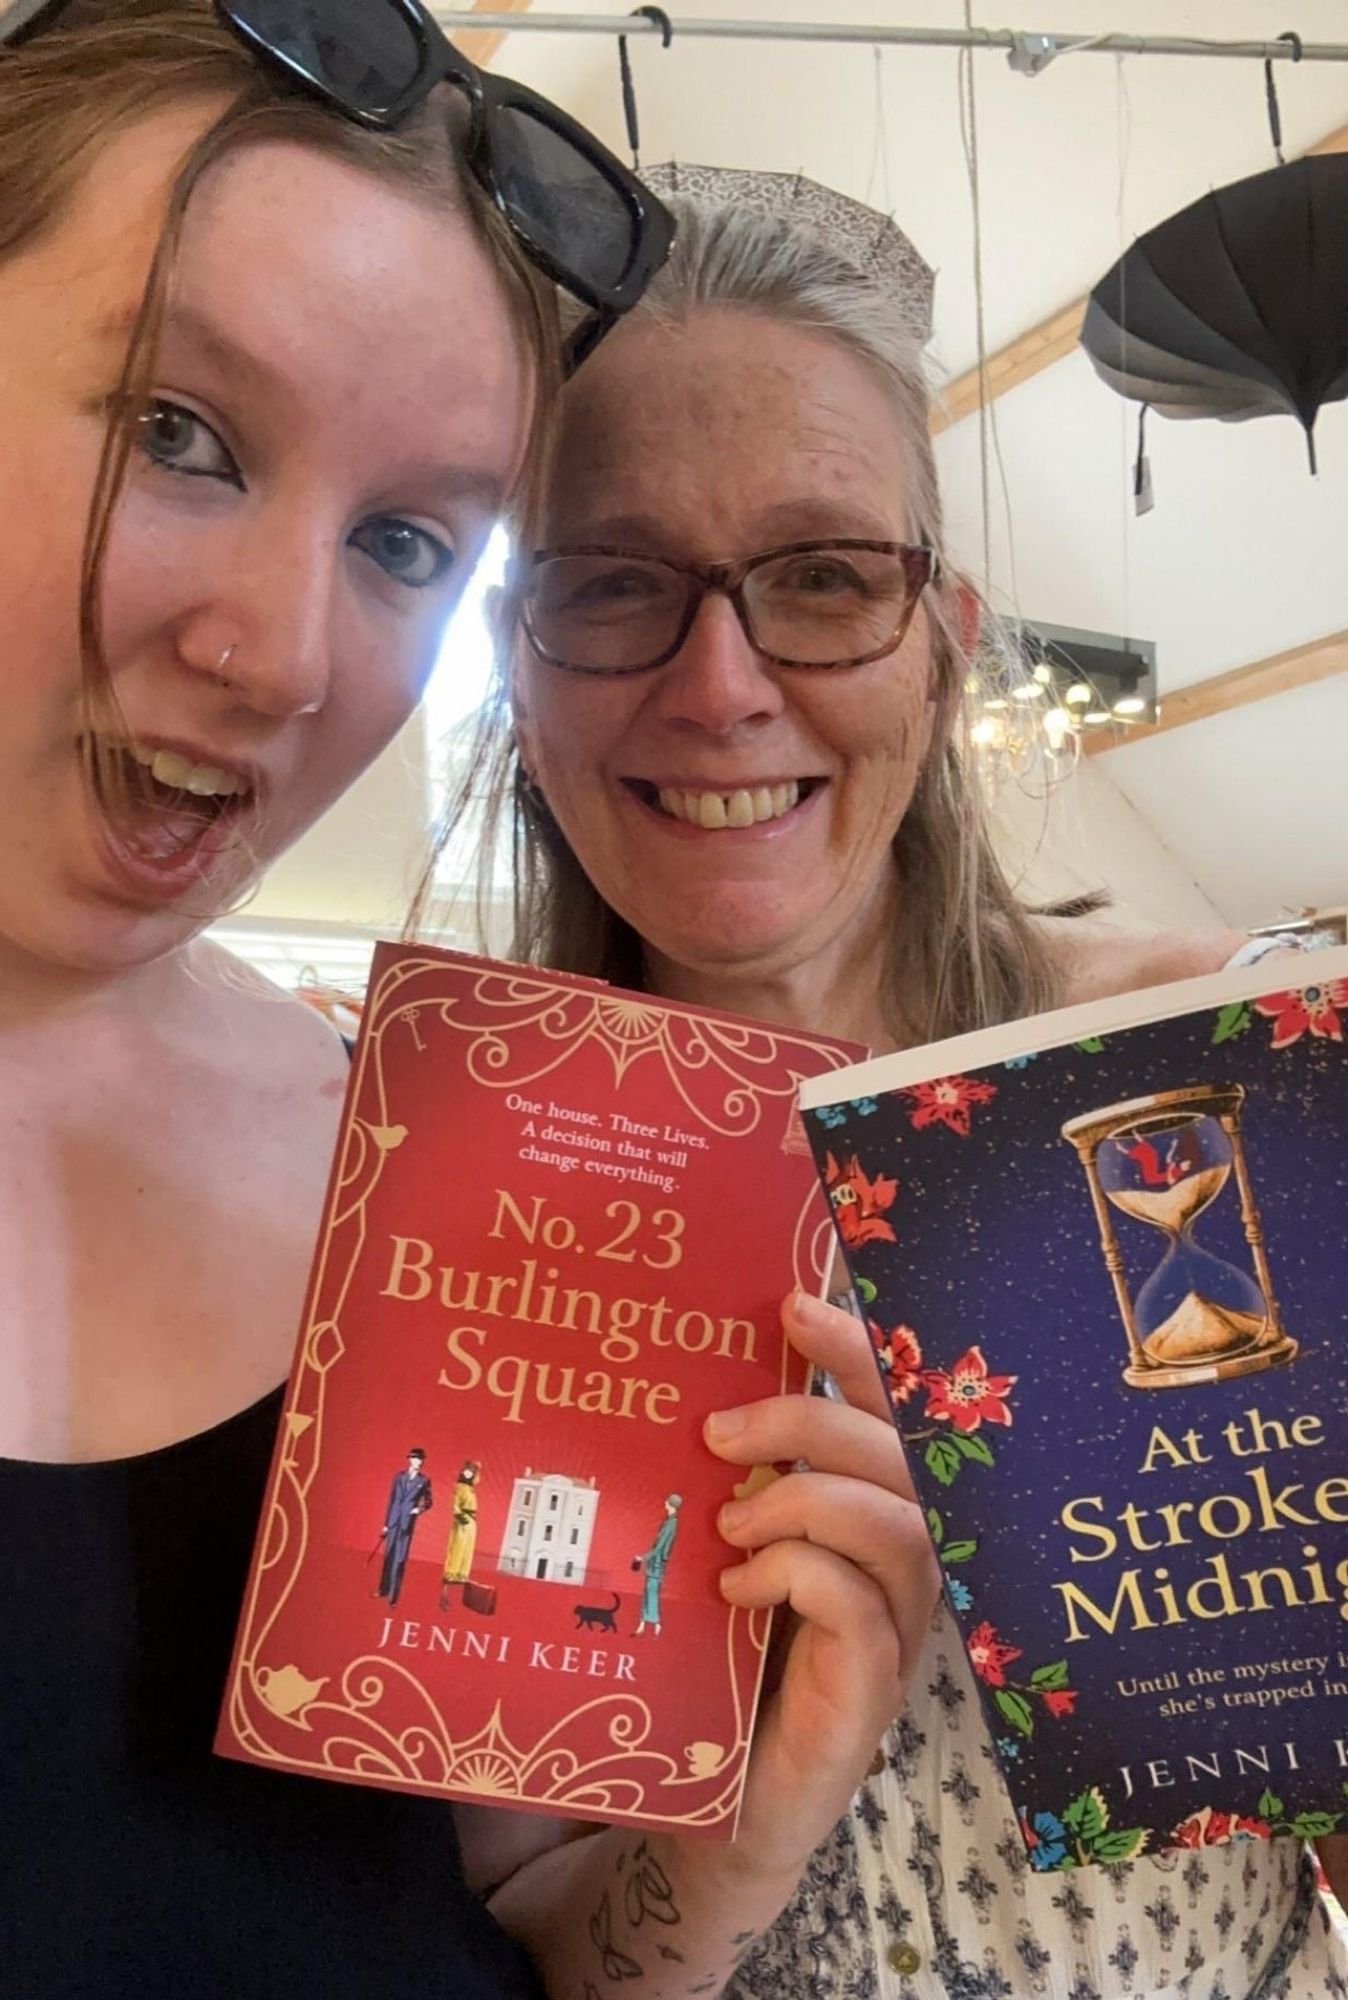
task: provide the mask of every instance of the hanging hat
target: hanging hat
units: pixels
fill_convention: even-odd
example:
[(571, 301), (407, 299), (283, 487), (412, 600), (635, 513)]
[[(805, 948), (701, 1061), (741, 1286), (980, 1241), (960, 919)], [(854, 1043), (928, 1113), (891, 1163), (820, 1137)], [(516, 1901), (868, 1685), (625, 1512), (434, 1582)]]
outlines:
[(1088, 304), (1081, 340), (1098, 374), (1117, 392), (1166, 416), (1239, 421), (1274, 413), (1292, 414), (1305, 429), (1314, 470), (1313, 426), (1322, 404), (1348, 397), (1348, 156), (1307, 157), (1211, 192), (1142, 236), (1095, 287)]
[(931, 335), (935, 274), (890, 216), (800, 175), (672, 162), (642, 169), (642, 180), (661, 196), (684, 196), (708, 207), (741, 207), (774, 217), (816, 238), (852, 266), (860, 276), (902, 295), (909, 302), (912, 327), (924, 345)]

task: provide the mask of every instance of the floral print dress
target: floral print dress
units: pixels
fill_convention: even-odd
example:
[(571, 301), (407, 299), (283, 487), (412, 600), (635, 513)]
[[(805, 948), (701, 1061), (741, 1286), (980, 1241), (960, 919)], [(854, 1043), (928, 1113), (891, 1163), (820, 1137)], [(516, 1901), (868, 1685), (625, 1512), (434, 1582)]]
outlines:
[(1066, 1873), (1033, 1870), (998, 1773), (968, 1662), (954, 1623), (938, 1608), (917, 1680), (848, 1816), (814, 1857), (791, 1906), (749, 1953), (724, 1991), (724, 2000), (1348, 2000), (1348, 1952), (1317, 1896), (1311, 1855), (1294, 1840), (1242, 1839)]

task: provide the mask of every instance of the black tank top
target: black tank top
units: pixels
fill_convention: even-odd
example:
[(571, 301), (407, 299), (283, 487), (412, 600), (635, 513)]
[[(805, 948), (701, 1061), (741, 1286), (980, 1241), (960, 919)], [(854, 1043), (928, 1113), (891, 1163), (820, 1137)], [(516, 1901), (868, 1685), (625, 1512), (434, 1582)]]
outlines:
[(450, 1809), (436, 1801), (273, 1773), (215, 1757), (211, 1744), (279, 1412), (279, 1392), (209, 1432), (139, 1458), (72, 1467), (0, 1459), (0, 1992), (21, 2000), (415, 2000), (541, 2000), (542, 1991), (520, 1955), (463, 1886)]

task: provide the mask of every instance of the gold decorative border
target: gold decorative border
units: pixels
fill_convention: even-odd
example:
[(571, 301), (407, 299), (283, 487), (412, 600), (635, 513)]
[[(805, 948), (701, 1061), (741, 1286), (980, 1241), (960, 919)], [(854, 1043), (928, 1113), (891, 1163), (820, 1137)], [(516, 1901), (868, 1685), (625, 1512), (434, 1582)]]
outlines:
[[(338, 1168), (329, 1195), (300, 1345), (289, 1390), (224, 1716), (237, 1747), (259, 1762), (318, 1775), (634, 1822), (734, 1830), (770, 1622), (765, 1613), (727, 1609), (725, 1662), (734, 1721), (731, 1744), (688, 1746), (689, 1770), (646, 1744), (655, 1721), (647, 1703), (628, 1693), (594, 1697), (551, 1723), (534, 1743), (518, 1743), (506, 1731), (499, 1702), (485, 1726), (459, 1738), (424, 1685), (404, 1664), (374, 1653), (351, 1659), (330, 1693), (330, 1676), (310, 1678), (293, 1662), (271, 1663), (271, 1637), (303, 1569), (310, 1536), (309, 1497), (322, 1460), (327, 1379), (347, 1349), (341, 1324), (367, 1235), (367, 1211), (389, 1155), (403, 1144), (408, 1128), (394, 1120), (385, 1065), (385, 1044), (394, 1032), (410, 1033), (424, 1052), (419, 1023), (427, 1011), (441, 1028), (471, 1037), (464, 1059), (469, 1075), (484, 1088), (517, 1089), (552, 1075), (582, 1048), (597, 1044), (607, 1051), (618, 1087), (637, 1060), (659, 1059), (693, 1117), (723, 1138), (757, 1131), (768, 1106), (784, 1103), (788, 1138), (799, 1082), (827, 1061), (828, 1045), (726, 1019), (721, 1021), (520, 970), (378, 948)], [(799, 1210), (791, 1249), (796, 1282), (817, 1289), (832, 1239), (813, 1188)], [(380, 1713), (395, 1687), (403, 1705), (412, 1694), (414, 1715), (394, 1729)], [(575, 1740), (598, 1722), (606, 1742), (601, 1754), (584, 1755)], [(783, 1350), (778, 1387), (787, 1388), (793, 1360)], [(513, 1061), (515, 1037), (528, 1038), (530, 1058)], [(701, 1767), (695, 1749), (717, 1752), (712, 1768)], [(839, 1046), (836, 1062), (850, 1061), (854, 1051)], [(372, 1095), (376, 1116), (360, 1115)]]

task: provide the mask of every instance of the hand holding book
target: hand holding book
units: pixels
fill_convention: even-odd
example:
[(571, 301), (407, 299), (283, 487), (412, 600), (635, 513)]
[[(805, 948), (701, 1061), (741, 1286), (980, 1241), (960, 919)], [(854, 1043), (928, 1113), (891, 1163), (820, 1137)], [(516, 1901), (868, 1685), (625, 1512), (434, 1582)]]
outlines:
[[(596, 1991), (589, 1978), (601, 1950), (605, 1968), (633, 1999), (668, 1988), (660, 1945), (676, 1935), (683, 1964), (717, 1985), (728, 1978), (752, 1935), (770, 1924), (793, 1895), (811, 1854), (842, 1815), (901, 1704), (937, 1599), (938, 1569), (862, 1326), (847, 1313), (797, 1292), (783, 1306), (783, 1326), (796, 1353), (837, 1380), (847, 1402), (806, 1395), (775, 1396), (710, 1418), (705, 1440), (726, 1463), (750, 1467), (785, 1461), (802, 1465), (722, 1512), (718, 1525), (725, 1540), (748, 1555), (722, 1572), (722, 1592), (735, 1606), (779, 1606), (785, 1645), (775, 1650), (752, 1747), (736, 1841), (728, 1848), (685, 1836), (613, 1827), (554, 1849), (520, 1868), (492, 1899), (493, 1911), (531, 1949), (551, 1992)], [(480, 1839), (506, 1816), (479, 1815), (472, 1825)], [(557, 1918), (579, 1907), (589, 1914), (580, 1929)]]
[(808, 1466), (723, 1509), (718, 1524), (725, 1539), (749, 1557), (720, 1576), (723, 1594), (735, 1605), (789, 1608), (796, 1621), (778, 1684), (759, 1715), (736, 1844), (770, 1873), (776, 1856), (792, 1879), (843, 1812), (903, 1699), (938, 1596), (940, 1573), (863, 1327), (847, 1313), (798, 1291), (782, 1313), (787, 1336), (797, 1351), (836, 1380), (846, 1400), (784, 1395), (709, 1419), (705, 1434), (712, 1449), (730, 1462), (746, 1466), (785, 1461)]

